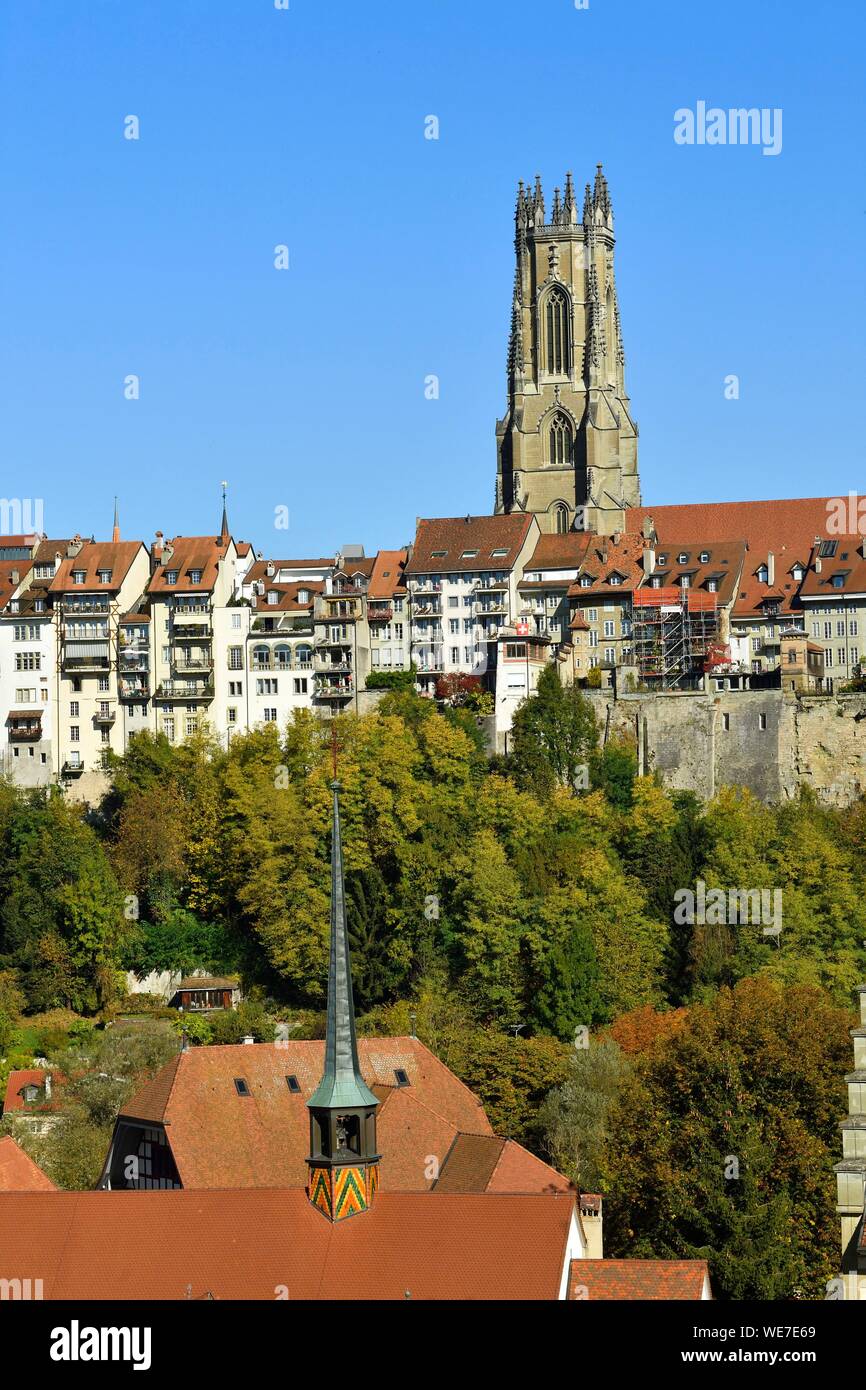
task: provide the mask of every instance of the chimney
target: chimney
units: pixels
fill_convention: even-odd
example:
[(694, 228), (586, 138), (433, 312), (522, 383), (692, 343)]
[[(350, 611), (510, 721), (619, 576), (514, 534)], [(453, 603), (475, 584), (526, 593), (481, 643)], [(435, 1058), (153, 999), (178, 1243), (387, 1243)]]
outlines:
[(252, 1045), (255, 1043), (255, 1039), (252, 1035), (248, 1034), (242, 1038), (242, 1044), (247, 1045)]
[(775, 582), (775, 557), (774, 552), (770, 551), (767, 557), (768, 583), (769, 586), (773, 586)]
[(644, 548), (642, 559), (644, 573), (646, 577), (650, 577), (654, 573), (656, 561), (656, 554), (655, 549), (651, 546)]
[(77, 533), (69, 543), (67, 547), (67, 558), (73, 558), (78, 555), (82, 547), (83, 543), (81, 536)]
[(12, 584), (17, 585), (20, 581), (20, 572), (17, 568), (13, 568), (10, 575)]

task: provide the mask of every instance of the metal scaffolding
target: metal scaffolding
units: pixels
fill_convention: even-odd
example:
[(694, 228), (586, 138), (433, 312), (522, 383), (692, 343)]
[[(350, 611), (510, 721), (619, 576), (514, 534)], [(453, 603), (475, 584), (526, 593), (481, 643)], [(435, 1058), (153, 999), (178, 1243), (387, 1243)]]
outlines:
[(729, 658), (726, 648), (719, 641), (719, 614), (716, 594), (672, 587), (636, 589), (633, 595), (633, 632), (635, 659), (642, 681), (664, 690), (695, 684), (705, 671), (724, 665)]

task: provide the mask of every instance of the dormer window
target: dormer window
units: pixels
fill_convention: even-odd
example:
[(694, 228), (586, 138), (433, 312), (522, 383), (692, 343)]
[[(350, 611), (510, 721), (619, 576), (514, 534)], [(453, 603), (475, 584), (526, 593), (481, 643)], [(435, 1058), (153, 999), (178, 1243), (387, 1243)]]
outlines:
[(831, 582), (833, 589), (844, 589), (846, 576), (841, 574), (836, 574), (832, 576)]
[(762, 584), (767, 584), (769, 581), (769, 571), (767, 565), (758, 566), (757, 575), (758, 582)]
[(99, 583), (110, 584), (112, 577), (112, 571), (109, 569), (101, 569), (97, 571)]
[(624, 578), (619, 574), (615, 572), (609, 576), (608, 582), (612, 586), (618, 586), (622, 584)]
[(591, 587), (593, 581), (590, 575), (582, 575), (580, 578), (580, 586), (586, 588)]
[(299, 589), (297, 595), (298, 602), (302, 604), (309, 602), (310, 596), (309, 590), (305, 589)]
[(664, 566), (667, 562), (667, 554), (659, 554), (657, 558), (659, 564)]
[(680, 584), (681, 588), (685, 589), (690, 587), (690, 574), (683, 574), (680, 578)]
[(677, 563), (681, 565), (688, 562), (688, 554), (682, 551), (677, 557)]
[(271, 590), (267, 594), (267, 603), (270, 605), (277, 605), (279, 598), (279, 592)]
[(705, 564), (709, 562), (710, 556), (709, 552), (705, 551), (700, 551), (699, 560), (700, 564)]
[(794, 581), (799, 583), (804, 578), (805, 572), (805, 567), (798, 563), (793, 566), (791, 571)]
[(86, 571), (82, 570), (72, 570), (72, 582), (76, 585), (84, 585), (86, 578)]
[(712, 578), (707, 581), (707, 588), (709, 592), (716, 592), (718, 589), (718, 581), (714, 578)]
[(658, 588), (662, 587), (661, 582), (661, 577), (657, 575), (651, 577), (651, 582), (650, 586), (654, 588)]
[(197, 585), (201, 583), (202, 577), (202, 573), (201, 569), (191, 569), (189, 572), (189, 580), (191, 584)]
[(169, 585), (176, 585), (178, 578), (178, 570), (168, 570), (165, 574), (165, 582)]

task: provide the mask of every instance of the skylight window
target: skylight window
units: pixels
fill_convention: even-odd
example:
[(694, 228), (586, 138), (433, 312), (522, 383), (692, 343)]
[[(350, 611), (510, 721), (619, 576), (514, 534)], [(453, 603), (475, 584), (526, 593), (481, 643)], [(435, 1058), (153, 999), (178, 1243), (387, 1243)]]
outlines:
[(448, 554), (447, 550), (436, 550), (431, 552), (431, 558), (444, 558)]
[(479, 553), (477, 549), (463, 551), (461, 555), (461, 559), (471, 559), (477, 557)]
[(394, 1073), (398, 1087), (405, 1087), (410, 1085), (410, 1081), (407, 1073), (404, 1069), (396, 1068)]
[(234, 1078), (234, 1083), (238, 1096), (247, 1097), (251, 1094), (249, 1088), (247, 1081), (243, 1078)]
[(509, 552), (507, 548), (499, 548), (491, 551), (491, 558), (503, 558), (507, 556)]
[(838, 543), (836, 540), (825, 540), (821, 542), (819, 549), (819, 556), (822, 558), (833, 558), (836, 554)]
[(301, 1092), (301, 1088), (297, 1076), (293, 1074), (286, 1076), (286, 1080), (289, 1091), (294, 1094), (297, 1094)]

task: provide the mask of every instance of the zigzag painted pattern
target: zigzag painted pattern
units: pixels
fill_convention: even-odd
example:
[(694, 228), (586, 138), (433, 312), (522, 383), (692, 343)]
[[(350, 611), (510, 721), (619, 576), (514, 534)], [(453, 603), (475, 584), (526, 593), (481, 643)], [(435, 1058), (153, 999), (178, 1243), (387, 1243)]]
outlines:
[(365, 1210), (367, 1205), (366, 1187), (364, 1169), (357, 1167), (336, 1169), (334, 1175), (334, 1220), (339, 1220)]

